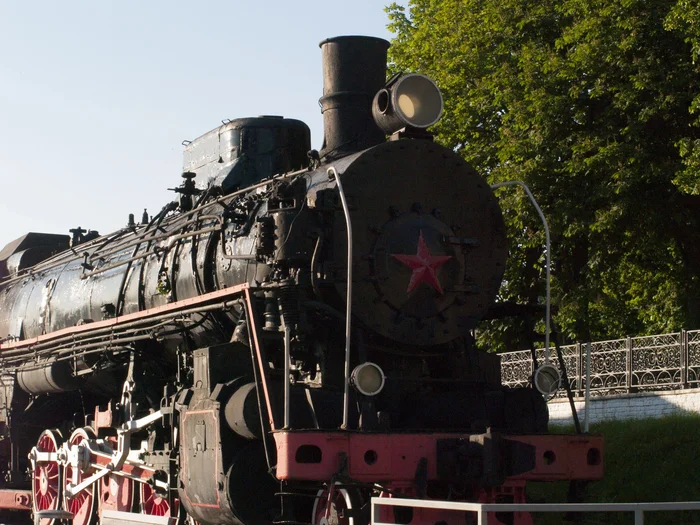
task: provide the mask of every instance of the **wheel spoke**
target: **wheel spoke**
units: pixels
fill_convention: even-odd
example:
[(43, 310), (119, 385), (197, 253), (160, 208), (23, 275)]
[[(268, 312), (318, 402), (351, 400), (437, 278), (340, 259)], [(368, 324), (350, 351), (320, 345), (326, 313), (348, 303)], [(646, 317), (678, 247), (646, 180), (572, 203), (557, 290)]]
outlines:
[[(95, 484), (88, 487), (71, 497), (68, 496), (66, 489), (68, 484), (72, 483), (74, 476), (78, 484), (81, 483), (89, 473), (85, 474), (79, 470), (75, 471), (73, 467), (67, 466), (64, 473), (63, 485), (64, 489), (63, 498), (63, 502), (64, 508), (68, 509), (73, 513), (74, 517), (72, 521), (72, 525), (95, 525), (97, 522), (97, 515), (95, 512)], [(84, 429), (80, 428), (74, 431), (69, 440), (69, 443), (72, 447), (78, 445), (84, 441), (94, 438), (94, 433), (89, 427)]]
[(103, 510), (112, 510), (126, 512), (133, 511), (132, 507), (134, 496), (134, 482), (126, 478), (121, 478), (113, 475), (109, 475), (102, 478), (97, 486), (96, 498), (99, 506), (99, 515), (102, 515)]
[(174, 500), (174, 507), (172, 513), (168, 499), (160, 496), (148, 485), (141, 484), (142, 512), (147, 515), (158, 516), (168, 516), (172, 514), (177, 515), (179, 508), (179, 503), (177, 499)]

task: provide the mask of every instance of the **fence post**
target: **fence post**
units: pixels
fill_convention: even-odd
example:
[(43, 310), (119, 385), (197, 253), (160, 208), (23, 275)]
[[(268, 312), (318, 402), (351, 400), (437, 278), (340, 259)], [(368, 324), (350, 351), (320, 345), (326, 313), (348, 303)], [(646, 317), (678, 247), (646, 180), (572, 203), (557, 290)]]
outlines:
[(627, 391), (628, 393), (632, 392), (632, 356), (633, 344), (631, 336), (627, 336), (626, 341), (626, 373)]
[(682, 329), (680, 333), (680, 342), (681, 356), (680, 362), (681, 368), (680, 372), (682, 387), (684, 389), (688, 388), (688, 334), (686, 329)]
[(587, 341), (586, 346), (586, 369), (585, 375), (586, 379), (585, 400), (585, 410), (584, 431), (586, 434), (589, 433), (590, 414), (590, 399), (591, 389), (590, 385), (591, 363), (591, 343)]
[(577, 368), (576, 372), (577, 386), (577, 397), (583, 397), (583, 379), (584, 375), (583, 370), (583, 362), (584, 364), (582, 349), (583, 347), (580, 342), (576, 342), (577, 362)]

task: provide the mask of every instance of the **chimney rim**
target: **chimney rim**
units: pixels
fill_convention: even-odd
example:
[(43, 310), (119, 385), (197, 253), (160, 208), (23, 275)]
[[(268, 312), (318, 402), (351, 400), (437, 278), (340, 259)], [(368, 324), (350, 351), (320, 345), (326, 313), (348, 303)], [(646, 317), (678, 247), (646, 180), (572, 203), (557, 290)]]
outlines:
[(373, 36), (355, 35), (343, 35), (325, 39), (318, 44), (321, 49), (325, 44), (339, 42), (339, 41), (356, 40), (373, 40), (377, 42), (383, 42), (386, 46), (387, 50), (390, 46), (390, 42), (385, 39), (378, 37)]

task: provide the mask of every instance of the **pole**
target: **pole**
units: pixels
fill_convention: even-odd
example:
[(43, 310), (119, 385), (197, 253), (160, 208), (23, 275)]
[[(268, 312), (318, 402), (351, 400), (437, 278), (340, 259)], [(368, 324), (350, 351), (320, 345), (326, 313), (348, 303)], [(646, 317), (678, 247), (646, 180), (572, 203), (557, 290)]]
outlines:
[(586, 375), (585, 404), (584, 433), (589, 433), (590, 413), (590, 381), (591, 359), (591, 346), (590, 342), (587, 342), (586, 347)]
[(550, 334), (551, 312), (551, 299), (550, 295), (551, 279), (551, 244), (549, 227), (546, 219), (540, 207), (527, 185), (520, 181), (510, 181), (491, 185), (491, 189), (495, 189), (507, 186), (520, 186), (526, 193), (529, 199), (535, 208), (542, 222), (545, 231), (546, 257), (546, 283), (545, 342), (545, 364), (549, 364), (550, 358)]
[(291, 331), (289, 326), (285, 325), (284, 328), (284, 362), (283, 366), (284, 382), (284, 404), (283, 427), (285, 429), (289, 429), (290, 425), (290, 370), (291, 348)]
[(347, 275), (345, 341), (344, 391), (343, 414), (342, 429), (347, 429), (349, 421), (349, 390), (351, 347), (351, 319), (352, 309), (353, 247), (353, 240), (352, 227), (349, 208), (343, 188), (340, 176), (336, 170), (332, 165), (327, 171), (328, 175), (334, 177), (340, 197), (345, 217), (347, 234)]

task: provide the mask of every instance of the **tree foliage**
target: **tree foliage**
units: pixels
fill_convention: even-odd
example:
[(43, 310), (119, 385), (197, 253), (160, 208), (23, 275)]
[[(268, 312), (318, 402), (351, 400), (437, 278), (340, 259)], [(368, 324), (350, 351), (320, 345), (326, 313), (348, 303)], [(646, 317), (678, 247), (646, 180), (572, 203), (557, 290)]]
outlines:
[[(435, 127), (437, 141), (458, 151), (493, 183), (518, 179), (529, 185), (548, 219), (552, 235), (553, 299), (558, 308), (556, 320), (567, 338), (581, 340), (670, 331), (700, 325), (700, 25), (700, 0), (410, 0), (408, 10), (394, 3), (387, 10), (395, 37), (390, 52), (393, 69), (423, 72), (437, 81), (445, 99), (445, 115)], [(511, 237), (511, 258), (500, 294), (501, 299), (541, 304), (544, 295), (543, 232), (537, 214), (520, 190), (500, 189), (499, 194)], [(490, 340), (497, 348), (513, 347), (514, 324), (492, 322)]]

